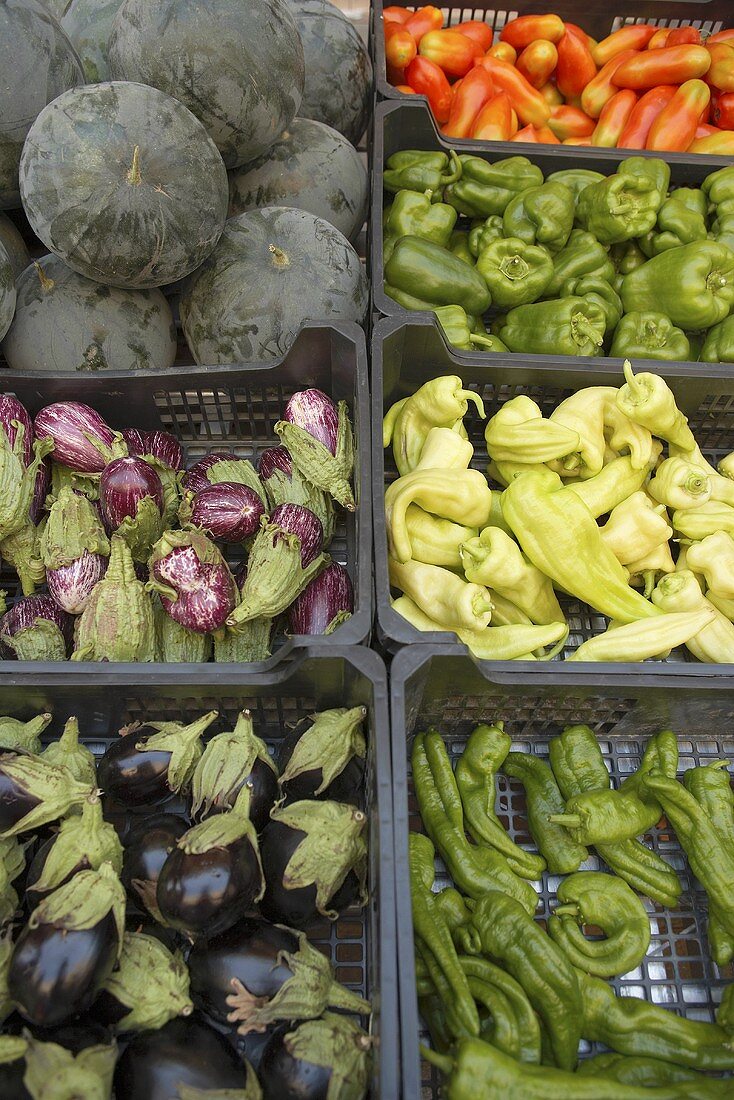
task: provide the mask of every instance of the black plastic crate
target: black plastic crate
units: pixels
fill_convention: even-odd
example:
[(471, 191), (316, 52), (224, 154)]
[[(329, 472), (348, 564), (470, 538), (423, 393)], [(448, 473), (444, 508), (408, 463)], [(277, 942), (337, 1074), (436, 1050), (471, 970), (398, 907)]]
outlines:
[(287, 664), (266, 672), (254, 673), (209, 665), (196, 666), (195, 671), (141, 665), (119, 672), (112, 666), (98, 665), (93, 677), (78, 664), (46, 666), (41, 674), (17, 663), (5, 679), (0, 697), (0, 712), (24, 719), (47, 710), (54, 717), (42, 740), (46, 742), (59, 736), (67, 716), (78, 716), (83, 742), (99, 756), (121, 727), (137, 719), (190, 721), (211, 708), (220, 711), (211, 733), (233, 728), (239, 710), (250, 709), (257, 733), (273, 751), (293, 723), (312, 712), (338, 706), (367, 706), (366, 809), (369, 817), (368, 902), (363, 911), (353, 907), (332, 923), (325, 919), (309, 931), (309, 938), (331, 959), (338, 980), (373, 1003), (372, 1030), (375, 1037), (371, 1100), (394, 1100), (398, 1095), (398, 1000), (396, 966), (392, 820), (392, 794), (386, 672), (380, 659), (364, 647), (315, 646), (298, 651)]
[[(546, 757), (548, 740), (569, 724), (585, 723), (595, 731), (615, 785), (637, 767), (649, 734), (671, 727), (679, 736), (681, 770), (734, 755), (734, 676), (710, 676), (689, 665), (663, 675), (586, 672), (581, 665), (569, 681), (561, 681), (549, 665), (529, 674), (510, 665), (489, 670), (465, 655), (461, 646), (444, 645), (406, 649), (393, 661), (391, 672), (391, 714), (394, 787), (394, 823), (403, 1100), (428, 1100), (439, 1095), (439, 1072), (419, 1061), (418, 1042), (428, 1039), (420, 1024), (415, 990), (414, 951), (408, 869), (408, 828), (421, 828), (413, 793), (409, 760), (414, 734), (433, 726), (445, 737), (452, 760), (462, 752), (468, 734), (479, 721), (503, 720), (516, 749)], [(674, 833), (656, 828), (644, 839), (679, 871), (685, 887), (677, 909), (671, 911), (643, 898), (651, 919), (652, 939), (640, 968), (611, 982), (618, 992), (642, 997), (693, 1019), (711, 1021), (724, 988), (734, 977), (734, 966), (718, 969), (710, 958), (707, 937), (707, 897), (691, 873)], [(523, 790), (514, 780), (499, 777), (498, 813), (511, 836), (522, 844), (529, 843)], [(560, 877), (545, 875), (537, 917), (546, 917)], [(436, 889), (450, 882), (438, 860)], [(594, 854), (582, 867), (596, 870), (601, 864)], [(582, 1055), (603, 1049), (599, 1044), (583, 1044)]]
[[(1, 390), (17, 395), (33, 417), (43, 406), (59, 400), (78, 400), (95, 408), (113, 428), (166, 429), (182, 442), (187, 466), (212, 449), (228, 450), (256, 462), (261, 452), (279, 442), (273, 430), (290, 396), (299, 389), (315, 385), (336, 400), (346, 400), (354, 428), (356, 454), (354, 480), (357, 508), (354, 514), (339, 510), (337, 529), (328, 553), (348, 569), (354, 589), (355, 610), (353, 616), (322, 642), (326, 645), (362, 644), (368, 640), (372, 621), (372, 544), (370, 498), (370, 426), (366, 345), (363, 331), (353, 322), (335, 326), (304, 325), (289, 352), (274, 363), (212, 367), (181, 366), (169, 371), (109, 372), (82, 374), (25, 374), (0, 370)], [(298, 635), (275, 640), (276, 650), (268, 660), (248, 666), (259, 671), (273, 666), (297, 649), (313, 643), (313, 636)], [(17, 575), (6, 566), (0, 576), (0, 586), (8, 592), (8, 606), (21, 594)], [(45, 668), (37, 663), (29, 665), (39, 676), (45, 675)], [(11, 666), (6, 661), (0, 665), (3, 675)], [(85, 662), (87, 670), (98, 666)]]
[[(374, 513), (377, 638), (389, 653), (407, 644), (456, 642), (456, 636), (449, 632), (420, 632), (391, 608), (388, 578), (384, 490), (397, 476), (391, 449), (383, 450), (381, 426), (383, 416), (393, 403), (415, 392), (425, 382), (444, 374), (461, 376), (464, 386), (480, 393), (489, 419), (504, 402), (522, 393), (534, 399), (547, 416), (567, 395), (587, 386), (623, 384), (622, 360), (494, 354), (450, 350), (435, 319), (415, 313), (407, 325), (396, 319), (383, 319), (375, 328), (372, 344), (372, 403), (373, 427), (372, 490)], [(689, 365), (636, 360), (634, 369), (650, 371), (663, 377), (672, 389), (681, 409), (687, 416), (702, 451), (713, 464), (734, 449), (734, 386), (730, 365), (700, 364), (700, 372), (692, 373)], [(584, 641), (606, 629), (607, 619), (574, 598), (561, 597), (561, 602), (571, 629), (565, 648), (566, 656)], [(475, 445), (474, 467), (485, 472), (487, 460), (484, 425), (471, 405), (465, 421), (470, 440)], [(573, 677), (579, 666), (555, 662), (553, 674)], [(640, 666), (633, 664), (615, 666), (631, 672)], [(671, 659), (686, 660), (684, 652), (675, 651)], [(661, 668), (659, 661), (647, 666), (647, 670)]]
[[(671, 186), (699, 187), (704, 178), (712, 172), (731, 163), (732, 157), (693, 155), (678, 153), (647, 153), (639, 151), (515, 143), (477, 143), (447, 139), (440, 135), (426, 107), (414, 100), (420, 97), (402, 97), (402, 102), (384, 102), (376, 106), (374, 122), (372, 189), (369, 242), (372, 277), (372, 298), (374, 309), (384, 315), (408, 318), (432, 316), (429, 312), (407, 311), (384, 292), (383, 230), (382, 225), (384, 207), (383, 172), (386, 161), (393, 153), (408, 149), (445, 152), (452, 149), (479, 157), (491, 163), (504, 158), (521, 154), (540, 167), (544, 175), (561, 170), (582, 167), (609, 175), (615, 172), (619, 163), (630, 156), (643, 154), (664, 159), (671, 166)], [(469, 225), (469, 219), (460, 219), (458, 223)]]

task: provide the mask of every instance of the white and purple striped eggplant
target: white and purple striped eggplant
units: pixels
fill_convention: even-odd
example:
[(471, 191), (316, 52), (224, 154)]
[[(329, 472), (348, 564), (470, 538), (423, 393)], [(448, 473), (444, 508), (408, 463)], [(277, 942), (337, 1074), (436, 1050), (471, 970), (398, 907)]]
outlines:
[(222, 627), (234, 609), (237, 601), (237, 591), (232, 573), (217, 547), (203, 532), (194, 529), (185, 531), (167, 531), (155, 545), (151, 557), (151, 579), (147, 586), (149, 590), (158, 592), (164, 610), (179, 624), (198, 633), (210, 633)]
[(116, 531), (125, 520), (135, 520), (140, 504), (146, 497), (151, 498), (160, 514), (164, 504), (163, 491), (160, 478), (153, 468), (139, 457), (126, 457), (113, 460), (102, 472), (100, 480), (100, 504), (104, 521), (110, 533)]
[(351, 616), (354, 610), (353, 588), (349, 575), (343, 566), (332, 561), (304, 590), (291, 605), (288, 611), (289, 634), (328, 635)]
[(73, 619), (61, 609), (49, 595), (31, 595), (21, 599), (0, 618), (0, 641), (3, 651), (3, 656), (9, 659), (53, 661), (66, 660), (71, 643), (73, 631)]
[(285, 447), (272, 447), (262, 452), (259, 461), (259, 473), (267, 495), (271, 508), (287, 503), (298, 504), (310, 509), (320, 520), (323, 530), (323, 547), (327, 548), (333, 539), (336, 523), (336, 513), (330, 496), (304, 479), (292, 463), (289, 453)]
[(282, 419), (301, 428), (323, 444), (332, 454), (336, 456), (339, 426), (338, 410), (333, 401), (322, 390), (311, 388), (295, 393), (289, 400), (283, 413)]
[(259, 530), (261, 517), (265, 514), (265, 509), (262, 501), (255, 490), (245, 485), (229, 482), (222, 482), (212, 485), (208, 485), (196, 494), (192, 503), (190, 522), (195, 526), (204, 530), (212, 537), (227, 543), (243, 543)]
[(329, 494), (348, 511), (355, 511), (356, 505), (350, 482), (354, 464), (354, 447), (352, 430), (346, 403), (341, 400), (336, 407), (329, 397), (316, 388), (295, 393), (289, 401), (281, 420), (276, 423), (275, 430), (282, 444), (289, 452), (293, 465), (310, 484)]
[(180, 471), (183, 466), (184, 457), (181, 445), (177, 439), (168, 432), (155, 430), (147, 431), (134, 428), (123, 429), (121, 434), (128, 447), (129, 455), (137, 457), (152, 457), (176, 471)]
[(46, 569), (46, 580), (49, 593), (58, 606), (73, 615), (78, 615), (84, 610), (96, 585), (105, 575), (108, 563), (108, 558), (100, 554), (84, 550), (81, 556), (70, 564), (54, 569)]
[(78, 402), (64, 401), (47, 406), (36, 415), (34, 426), (36, 438), (40, 439), (50, 437), (54, 443), (53, 459), (74, 471), (84, 474), (99, 474), (112, 459), (127, 455), (127, 446), (119, 433), (113, 431), (102, 417), (88, 405)]
[(269, 523), (279, 528), (286, 533), (297, 536), (300, 541), (301, 564), (304, 569), (316, 558), (322, 549), (323, 541), (323, 528), (319, 519), (310, 509), (298, 504), (287, 503), (277, 506), (271, 513)]
[[(194, 465), (183, 477), (182, 484), (185, 493), (195, 496), (209, 486), (224, 483), (231, 483), (244, 485), (255, 491), (265, 507), (267, 500), (265, 491), (257, 472), (250, 461), (228, 452), (214, 452), (205, 456)], [(186, 507), (190, 506), (191, 498), (187, 498)]]
[(268, 448), (260, 454), (258, 468), (261, 479), (267, 488), (267, 483), (273, 476), (275, 471), (279, 471), (290, 480), (293, 475), (293, 468), (289, 453), (284, 446)]
[(29, 465), (33, 456), (33, 445), (34, 437), (33, 426), (30, 416), (24, 406), (11, 394), (0, 394), (0, 425), (4, 430), (9, 442), (12, 447), (15, 442), (18, 424), (22, 425), (24, 429), (23, 444), (23, 455), (25, 467)]
[(212, 484), (207, 475), (209, 470), (219, 462), (228, 461), (237, 461), (237, 456), (231, 452), (212, 452), (200, 458), (182, 477), (182, 487), (185, 492), (191, 492), (195, 494)]

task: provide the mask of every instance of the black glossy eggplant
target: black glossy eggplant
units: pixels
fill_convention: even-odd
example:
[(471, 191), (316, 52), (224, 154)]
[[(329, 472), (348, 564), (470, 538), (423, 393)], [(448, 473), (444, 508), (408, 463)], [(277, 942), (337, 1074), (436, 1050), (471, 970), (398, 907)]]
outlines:
[(304, 928), (322, 915), (333, 919), (356, 899), (365, 900), (366, 848), (364, 833), (367, 820), (365, 813), (352, 805), (330, 801), (299, 801), (278, 808), (271, 813), (271, 819), (261, 836), (261, 856), (266, 872), (266, 888), (260, 907), (266, 918)]
[(217, 735), (208, 742), (194, 773), (192, 781), (192, 816), (202, 818), (231, 809), (243, 788), (247, 786), (249, 793), (249, 816), (257, 832), (263, 828), (278, 797), (278, 785), (277, 772), (264, 742), (254, 734), (252, 718), (248, 710), (239, 714), (235, 730)]
[(261, 897), (264, 889), (264, 877), (258, 849), (257, 834), (247, 814), (248, 791), (243, 789), (232, 811), (211, 817), (190, 829), (178, 842), (167, 858), (159, 875), (156, 893), (158, 910), (166, 923), (190, 937), (216, 935), (241, 919)]
[[(84, 1016), (70, 1023), (50, 1029), (35, 1027), (30, 1029), (34, 1037), (41, 1042), (53, 1042), (65, 1048), (75, 1055), (90, 1047), (105, 1045), (111, 1043), (113, 1037), (111, 1031), (98, 1018), (92, 1019), (89, 1013)], [(29, 1025), (23, 1024), (24, 1029)], [(96, 1010), (93, 1015), (97, 1017)]]
[(161, 813), (142, 817), (131, 829), (126, 841), (121, 879), (131, 899), (152, 913), (154, 917), (158, 916), (156, 896), (156, 891), (159, 874), (169, 854), (189, 828), (188, 822), (179, 815)]
[(362, 803), (366, 749), (363, 727), (367, 711), (363, 705), (351, 708), (339, 708), (322, 712), (301, 720), (280, 742), (278, 750), (278, 767), (281, 774), (281, 786), (288, 799), (328, 798), (338, 802)]
[(86, 1011), (92, 1004), (114, 968), (121, 948), (125, 913), (125, 892), (110, 864), (103, 864), (99, 871), (83, 871), (44, 899), (33, 912), (14, 945), (8, 972), (8, 990), (15, 1007), (27, 1021), (38, 1026), (54, 1027)]
[(12, 1035), (2, 1035), (0, 1039), (0, 1097), (4, 1100), (32, 1100), (31, 1094), (26, 1088), (23, 1080), (26, 1069), (26, 1063), (25, 1059), (28, 1048), (28, 1043), (23, 1037)]
[(186, 726), (176, 722), (154, 722), (123, 729), (118, 740), (111, 743), (97, 765), (97, 780), (104, 792), (122, 804), (131, 806), (156, 805), (165, 801), (188, 784), (202, 752), (201, 736), (217, 716), (217, 711), (211, 711)]
[(244, 1089), (247, 1070), (226, 1039), (213, 1029), (193, 1017), (188, 1019), (176, 1018), (159, 1030), (142, 1032), (134, 1037), (118, 1060), (114, 1078), (115, 1095), (126, 1100), (170, 1100), (178, 1097), (180, 1085), (201, 1089)]
[(245, 919), (221, 934), (195, 943), (188, 957), (192, 996), (197, 1007), (219, 1024), (237, 1023), (240, 1034), (262, 1033), (279, 1021), (317, 1017), (330, 1005), (354, 1013), (369, 1012), (369, 1004), (336, 982), (330, 961), (310, 944), (305, 934), (258, 919)]
[(81, 806), (93, 793), (93, 788), (87, 784), (76, 781), (66, 769), (47, 762), (41, 757), (29, 755), (23, 756), (12, 753), (0, 754), (0, 836), (7, 837), (39, 828), (64, 815), (73, 807)]
[(271, 1035), (262, 1054), (259, 1069), (259, 1078), (263, 1091), (263, 1100), (325, 1100), (337, 1096), (350, 1100), (363, 1100), (368, 1091), (371, 1041), (368, 1034), (345, 1017), (326, 1012), (321, 1019), (305, 1021), (296, 1027), (282, 1025)]
[(193, 1005), (189, 993), (189, 977), (187, 967), (180, 952), (170, 952), (157, 938), (141, 933), (125, 932), (118, 965), (108, 979), (94, 1006), (94, 1012), (97, 1018), (121, 1032), (126, 1032), (160, 1028), (175, 1017), (192, 1015)]

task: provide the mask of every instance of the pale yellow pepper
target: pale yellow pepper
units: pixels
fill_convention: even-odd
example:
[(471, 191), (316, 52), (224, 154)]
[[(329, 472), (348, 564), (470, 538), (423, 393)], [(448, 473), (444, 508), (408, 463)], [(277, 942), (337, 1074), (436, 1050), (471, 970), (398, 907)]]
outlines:
[(676, 566), (673, 560), (669, 542), (661, 543), (643, 558), (628, 564), (629, 582), (633, 587), (643, 587), (645, 597), (649, 598), (651, 593), (661, 576), (675, 572)]
[(623, 624), (612, 624), (607, 631), (584, 642), (567, 660), (575, 661), (638, 662), (651, 658), (667, 656), (672, 648), (686, 643), (712, 622), (715, 616), (715, 609), (703, 607), (695, 611), (675, 613), (635, 623)]
[(692, 542), (702, 541), (706, 536), (722, 531), (734, 535), (734, 508), (727, 504), (714, 500), (710, 500), (697, 508), (673, 511), (672, 524), (677, 533)]
[(444, 630), (481, 630), (488, 626), (491, 619), (492, 605), (487, 587), (469, 583), (462, 578), (444, 568), (411, 560), (403, 563), (388, 557), (388, 566), (390, 585), (409, 597)]
[(411, 545), (412, 557), (417, 561), (462, 571), (462, 561), (459, 547), (467, 540), (477, 536), (478, 529), (465, 526), (430, 514), (415, 504), (410, 504), (406, 513), (406, 526)]
[(546, 624), (563, 620), (564, 616), (554, 592), (551, 580), (531, 563), (514, 540), (501, 529), (489, 526), (482, 530), (479, 536), (464, 543), (461, 549), (461, 555), (464, 572), (468, 580), (486, 585), (514, 603), (536, 624)]
[(577, 480), (569, 482), (567, 486), (585, 503), (595, 519), (610, 512), (632, 494), (642, 488), (654, 463), (662, 450), (661, 443), (654, 441), (648, 468), (637, 469), (633, 466), (631, 456), (627, 455), (615, 459), (607, 465), (594, 477), (587, 480)]
[(672, 536), (673, 532), (667, 521), (666, 509), (662, 506), (654, 504), (643, 491), (637, 491), (613, 509), (606, 524), (601, 529), (602, 537), (617, 559), (623, 566), (644, 558), (662, 543), (666, 543)]
[(496, 462), (527, 463), (543, 463), (575, 451), (579, 445), (578, 433), (548, 419), (544, 418), (538, 405), (527, 396), (521, 395), (506, 402), (498, 412), (489, 420), (485, 430), (485, 438), (489, 457)]
[(702, 541), (692, 543), (686, 549), (687, 564), (691, 570), (704, 576), (707, 587), (707, 596), (711, 599), (711, 593), (725, 599), (734, 599), (734, 538), (726, 531), (717, 531), (705, 537)]
[(471, 462), (474, 451), (472, 444), (460, 434), (448, 428), (437, 427), (431, 429), (427, 435), (416, 466), (415, 470), (436, 469), (444, 470), (455, 469), (467, 469)]
[(388, 411), (383, 421), (383, 444), (386, 448), (392, 442), (396, 465), (400, 474), (404, 475), (415, 469), (428, 434), (432, 427), (454, 428), (459, 425), (466, 413), (470, 401), (474, 403), (481, 418), (485, 416), (483, 402), (477, 393), (464, 389), (461, 378), (457, 376), (443, 376), (429, 381), (419, 388), (413, 395), (398, 402)]
[(682, 456), (674, 456), (663, 461), (657, 468), (654, 476), (647, 486), (647, 490), (654, 500), (674, 510), (682, 510), (699, 507), (704, 504), (711, 498), (712, 492), (711, 480), (704, 468), (695, 464)]
[(652, 594), (652, 602), (664, 612), (670, 613), (710, 609), (714, 610), (714, 619), (684, 644), (699, 661), (715, 663), (734, 663), (734, 624), (704, 596), (692, 571), (685, 570), (668, 575), (660, 580)]
[(389, 550), (398, 561), (407, 562), (412, 556), (412, 547), (406, 521), (407, 509), (412, 503), (435, 515), (469, 527), (481, 528), (486, 525), (495, 506), (491, 491), (484, 476), (480, 471), (459, 469), (447, 470), (416, 470), (398, 479), (389, 486), (385, 495), (385, 505)]

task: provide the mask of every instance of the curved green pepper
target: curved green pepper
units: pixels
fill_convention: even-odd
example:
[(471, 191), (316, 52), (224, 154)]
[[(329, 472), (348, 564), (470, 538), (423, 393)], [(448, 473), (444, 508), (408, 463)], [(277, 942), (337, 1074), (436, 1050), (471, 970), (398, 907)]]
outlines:
[[(730, 848), (734, 846), (734, 794), (728, 769), (728, 761), (718, 760), (707, 765), (691, 768), (684, 775), (684, 784), (708, 816), (714, 827)], [(713, 959), (719, 967), (726, 966), (734, 957), (734, 936), (727, 931), (719, 915), (714, 901), (710, 899), (708, 929), (709, 945)]]
[(701, 189), (679, 188), (665, 200), (658, 213), (656, 226), (651, 232), (640, 238), (640, 248), (649, 257), (694, 241), (706, 239), (707, 231), (705, 218), (707, 209), (706, 197)]
[(555, 825), (550, 821), (550, 815), (559, 812), (563, 806), (563, 800), (557, 783), (549, 765), (537, 757), (527, 753), (509, 752), (504, 762), (503, 769), (507, 775), (518, 780), (524, 787), (526, 794), (528, 825), (530, 833), (541, 855), (545, 858), (549, 872), (556, 874), (568, 874), (576, 870), (589, 856), (585, 847), (576, 843), (561, 826)]
[(527, 244), (515, 236), (496, 240), (482, 248), (477, 257), (476, 269), (485, 280), (495, 306), (502, 308), (509, 308), (532, 302), (539, 298), (553, 274), (553, 265), (550, 254), (544, 246)]
[(395, 242), (402, 236), (412, 236), (432, 241), (440, 246), (447, 247), (457, 218), (456, 210), (447, 204), (432, 202), (430, 190), (422, 194), (416, 191), (402, 190), (397, 193), (391, 207), (384, 226), (383, 252), (386, 261), (392, 253)]
[(510, 310), (499, 333), (500, 338), (511, 351), (535, 354), (585, 356), (596, 356), (601, 354), (606, 327), (606, 312), (598, 302), (587, 302), (582, 298), (572, 296), (552, 301), (542, 301), (520, 306)]
[(502, 216), (493, 215), (471, 227), (469, 234), (469, 250), (474, 258), (478, 257), (483, 248), (495, 241), (500, 239), (504, 236)]
[(606, 249), (588, 232), (577, 228), (572, 231), (565, 246), (553, 256), (553, 276), (544, 291), (544, 296), (550, 298), (563, 297), (576, 292), (568, 287), (582, 276), (595, 275), (610, 283), (614, 276), (614, 266)]
[(546, 183), (559, 183), (564, 185), (572, 192), (575, 204), (584, 189), (594, 183), (603, 182), (604, 176), (600, 173), (589, 169), (576, 168), (561, 170), (546, 176)]
[(459, 305), (470, 314), (483, 314), (491, 303), (491, 296), (484, 281), (478, 272), (445, 248), (432, 242), (413, 236), (406, 236), (399, 239), (385, 267), (386, 282), (404, 293), (419, 296), (434, 306)]
[(435, 193), (438, 201), (442, 188), (457, 181), (461, 176), (461, 160), (452, 150), (450, 154), (415, 150), (403, 150), (392, 155), (388, 158), (383, 176), (383, 187), (390, 192), (397, 192), (405, 189), (422, 192), (429, 190)]
[(461, 306), (455, 305), (435, 308), (433, 310), (449, 343), (453, 346), (465, 350), (473, 350), (477, 348), (488, 351), (501, 352), (508, 350), (496, 336), (484, 335), (476, 331), (476, 319), (472, 328), (471, 321), (466, 312)]
[(724, 245), (711, 240), (693, 242), (660, 254), (624, 277), (621, 295), (626, 312), (651, 310), (662, 312), (677, 326), (683, 329), (707, 329), (721, 321), (728, 315), (734, 303), (734, 252)]
[[(584, 1060), (580, 1063), (577, 1071), (579, 1075), (599, 1076), (627, 1085), (654, 1087), (660, 1085), (686, 1082), (695, 1083), (697, 1089), (703, 1089), (700, 1096), (722, 1096), (722, 1088), (727, 1087), (725, 1082), (705, 1077), (698, 1072), (657, 1059), (643, 1056), (626, 1056), (611, 1052), (606, 1052)], [(698, 1097), (700, 1092), (696, 1091), (692, 1093), (692, 1100)]]
[(643, 265), (648, 259), (635, 240), (629, 240), (611, 246), (609, 253), (616, 270), (619, 275), (623, 276)]
[(700, 361), (704, 362), (725, 363), (734, 363), (734, 313), (730, 315), (710, 329), (706, 335), (700, 354)]
[(623, 311), (621, 298), (610, 282), (598, 275), (592, 273), (576, 279), (570, 279), (564, 284), (569, 295), (584, 299), (588, 303), (594, 303), (601, 307), (605, 316), (605, 336), (613, 331), (619, 322)]
[(529, 245), (535, 244), (544, 245), (551, 251), (559, 251), (567, 242), (573, 226), (574, 212), (573, 194), (565, 185), (556, 182), (543, 184), (524, 191), (511, 200), (504, 211), (503, 220), (504, 237), (519, 239)]
[(526, 157), (515, 156), (491, 163), (481, 158), (462, 154), (459, 158), (462, 170), (460, 179), (446, 187), (443, 200), (455, 207), (460, 213), (473, 218), (486, 218), (492, 215), (502, 215), (510, 201), (519, 193), (543, 183), (543, 174), (540, 168), (532, 164)]
[[(651, 935), (649, 918), (639, 898), (624, 881), (612, 875), (590, 871), (581, 871), (568, 877), (558, 886), (557, 895), (560, 904), (548, 919), (548, 933), (561, 948), (573, 964), (581, 970), (599, 977), (611, 977), (628, 973), (640, 964), (649, 947)], [(583, 934), (579, 925), (590, 925), (600, 928), (605, 935), (602, 940), (589, 940)]]
[(651, 311), (633, 311), (624, 315), (617, 325), (609, 354), (613, 357), (632, 359), (649, 359), (669, 361), (688, 361), (690, 357), (690, 346), (688, 338), (682, 330), (678, 328), (662, 313)]

